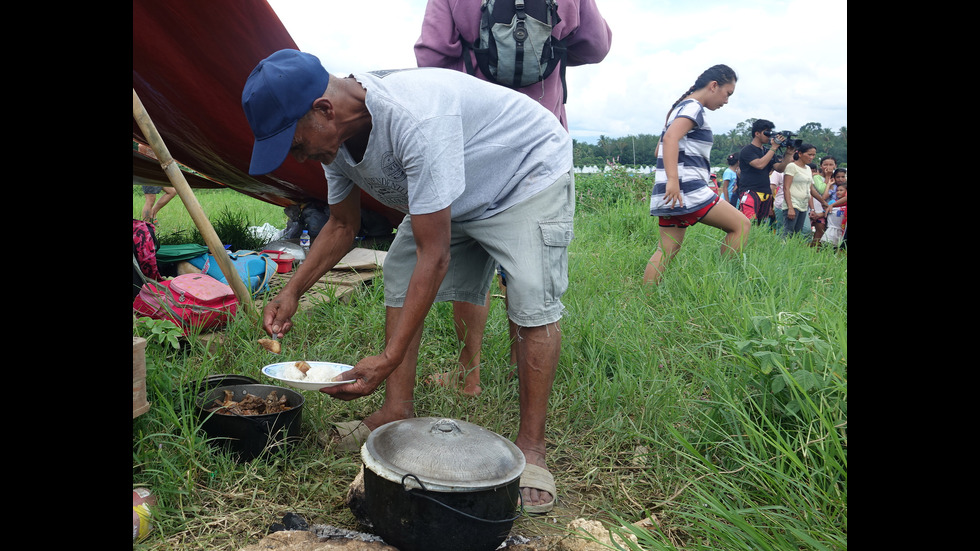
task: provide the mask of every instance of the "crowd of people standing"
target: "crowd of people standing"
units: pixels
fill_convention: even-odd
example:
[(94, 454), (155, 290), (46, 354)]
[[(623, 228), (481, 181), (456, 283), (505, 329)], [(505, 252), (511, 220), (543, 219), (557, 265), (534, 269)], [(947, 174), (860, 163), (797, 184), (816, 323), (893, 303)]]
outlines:
[(704, 71), (670, 108), (657, 147), (657, 167), (650, 199), (650, 215), (658, 218), (660, 237), (658, 246), (648, 261), (643, 274), (644, 284), (659, 284), (668, 264), (681, 248), (687, 228), (700, 223), (720, 229), (725, 233), (720, 252), (723, 257), (739, 254), (754, 226), (776, 227), (784, 239), (812, 227), (815, 233), (810, 245), (846, 248), (846, 169), (839, 173), (833, 157), (823, 157), (819, 171), (813, 162), (817, 154), (816, 147), (801, 140), (790, 141), (789, 132), (776, 132), (772, 121), (757, 119), (752, 126), (752, 140), (737, 153), (729, 156), (721, 184), (717, 184), (717, 175), (709, 173), (713, 133), (705, 115), (726, 105), (735, 92), (738, 78), (729, 66), (718, 64)]
[(719, 197), (735, 206), (757, 225), (766, 225), (786, 239), (792, 235), (799, 234), (809, 237), (809, 245), (816, 247), (827, 246), (846, 251), (846, 209), (847, 169), (839, 166), (836, 158), (828, 154), (816, 162), (817, 148), (810, 143), (800, 143), (798, 147), (785, 147), (773, 141), (779, 135), (773, 132), (774, 124), (759, 118), (753, 125), (753, 141), (738, 152), (728, 156), (727, 163), (718, 191)]

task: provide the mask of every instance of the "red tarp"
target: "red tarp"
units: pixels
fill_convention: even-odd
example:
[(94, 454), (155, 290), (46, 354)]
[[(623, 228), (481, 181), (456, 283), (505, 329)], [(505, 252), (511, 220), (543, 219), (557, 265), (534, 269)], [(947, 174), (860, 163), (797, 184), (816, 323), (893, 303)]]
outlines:
[[(266, 0), (133, 0), (133, 87), (174, 159), (196, 171), (233, 189), (267, 202), (284, 206), (315, 200), (325, 201), (327, 184), (320, 164), (311, 162), (299, 163), (289, 156), (278, 170), (266, 176), (248, 176), (253, 137), (241, 106), (241, 92), (248, 75), (258, 62), (281, 48), (298, 48)], [(134, 176), (158, 180), (167, 178), (159, 163), (138, 154), (134, 149)], [(362, 207), (382, 213), (395, 225), (403, 216), (362, 193)], [(213, 182), (188, 178), (188, 182), (194, 187), (212, 187)], [(134, 141), (148, 143), (134, 120)]]

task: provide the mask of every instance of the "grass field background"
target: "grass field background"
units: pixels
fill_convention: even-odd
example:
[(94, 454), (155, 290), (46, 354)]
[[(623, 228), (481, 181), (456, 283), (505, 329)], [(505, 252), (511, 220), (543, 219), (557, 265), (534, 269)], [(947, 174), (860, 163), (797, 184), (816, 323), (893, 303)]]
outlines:
[[(595, 519), (639, 539), (630, 549), (847, 549), (847, 257), (843, 252), (810, 248), (799, 236), (785, 242), (766, 228), (754, 227), (743, 253), (727, 260), (718, 255), (723, 232), (703, 225), (693, 226), (659, 287), (643, 287), (641, 274), (658, 241), (657, 221), (647, 214), (649, 180), (622, 171), (576, 177), (578, 199), (562, 330), (562, 351), (548, 418), (548, 461), (558, 483), (559, 502), (553, 514), (518, 519), (511, 533), (532, 535), (560, 532), (575, 517)], [(134, 335), (147, 336), (147, 385), (151, 410), (133, 421), (133, 485), (151, 488), (161, 502), (154, 510), (155, 532), (133, 548), (235, 550), (258, 541), (286, 512), (296, 512), (311, 523), (356, 528), (344, 501), (348, 485), (360, 469), (359, 456), (324, 449), (315, 436), (335, 422), (361, 418), (381, 405), (382, 393), (346, 403), (315, 392), (305, 392), (302, 441), (288, 451), (240, 465), (204, 441), (189, 387), (212, 373), (244, 374), (269, 384), (259, 371), (265, 364), (292, 359), (326, 360), (352, 364), (383, 349), (383, 281), (379, 278), (357, 290), (349, 303), (322, 303), (295, 318), (296, 328), (283, 339), (284, 355), (275, 358), (255, 344), (263, 334), (255, 317), (239, 316), (216, 339), (186, 338), (176, 347), (154, 323), (134, 319)], [(517, 384), (510, 378), (509, 345), (503, 300), (493, 299), (483, 352), (483, 393), (476, 398), (419, 383), (416, 393), (416, 414), (458, 418), (484, 426), (510, 439), (516, 435), (518, 412)], [(197, 195), (208, 216), (242, 226), (285, 225), (283, 210), (230, 191), (198, 191)], [(449, 369), (458, 352), (448, 304), (435, 304), (426, 321), (419, 362), (419, 378)], [(191, 236), (193, 224), (177, 198), (158, 215), (160, 235)], [(650, 517), (658, 526), (653, 531), (632, 527), (633, 522)], [(134, 187), (134, 217), (138, 217), (142, 199)]]

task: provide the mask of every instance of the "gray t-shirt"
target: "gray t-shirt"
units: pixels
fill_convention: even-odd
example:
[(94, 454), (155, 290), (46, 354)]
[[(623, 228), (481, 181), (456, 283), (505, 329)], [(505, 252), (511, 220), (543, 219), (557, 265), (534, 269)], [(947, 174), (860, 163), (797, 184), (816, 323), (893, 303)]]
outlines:
[(458, 222), (488, 218), (534, 195), (548, 186), (572, 167), (572, 140), (553, 113), (525, 95), (456, 71), (438, 68), (415, 68), (402, 70), (359, 73), (352, 76), (366, 89), (366, 104), (372, 118), (372, 127), (363, 160), (356, 164), (344, 145), (333, 163), (323, 166), (328, 183), (328, 204), (340, 203), (356, 185), (382, 203), (398, 211), (413, 214), (427, 214), (451, 206), (452, 220)]

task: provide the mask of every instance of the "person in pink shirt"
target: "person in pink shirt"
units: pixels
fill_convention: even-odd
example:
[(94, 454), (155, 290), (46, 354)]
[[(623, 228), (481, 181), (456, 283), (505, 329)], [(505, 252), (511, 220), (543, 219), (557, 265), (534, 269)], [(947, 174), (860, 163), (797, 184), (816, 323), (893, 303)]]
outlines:
[[(477, 67), (475, 55), (463, 44), (473, 44), (479, 36), (482, 0), (428, 0), (420, 36), (414, 47), (418, 67), (437, 67), (467, 72), (467, 66)], [(599, 11), (595, 0), (561, 0), (557, 9), (560, 21), (553, 28), (552, 37), (565, 41), (566, 55), (564, 62), (568, 67), (598, 63), (604, 59), (611, 47), (611, 30)], [(473, 395), (480, 394), (480, 354), (489, 305), (489, 295), (483, 305), (460, 302), (453, 302), (454, 318), (457, 334), (463, 343), (459, 358), (459, 372), (437, 374), (432, 380), (440, 384), (459, 384), (463, 393)], [(546, 512), (552, 510), (555, 495), (553, 478), (546, 468), (543, 427), (540, 427), (541, 441), (519, 444), (527, 459), (526, 482), (522, 476), (522, 502), (527, 512)], [(566, 92), (562, 76), (565, 67), (559, 66), (542, 81), (517, 89), (553, 112), (567, 131), (568, 125), (565, 107)], [(512, 343), (518, 338), (515, 323), (509, 323)], [(476, 67), (474, 76), (483, 80), (490, 80)], [(515, 348), (511, 347), (511, 364), (516, 365)], [(500, 273), (502, 283), (506, 284), (506, 274)], [(464, 58), (464, 51), (471, 59)]]
[[(420, 37), (414, 46), (418, 67), (441, 67), (466, 72), (465, 62), (462, 56), (464, 48), (462, 40), (472, 44), (478, 38), (481, 12), (481, 0), (429, 0), (426, 8)], [(554, 26), (552, 36), (565, 41), (567, 52), (566, 62), (568, 67), (598, 63), (604, 59), (611, 47), (611, 30), (599, 11), (595, 0), (562, 0), (558, 5), (559, 23)], [(562, 85), (559, 67), (543, 81), (517, 90), (536, 100), (555, 114), (567, 130), (568, 126), (564, 103), (565, 95)], [(485, 76), (477, 69), (477, 77), (487, 81)], [(471, 55), (471, 65), (476, 66), (475, 56)]]

